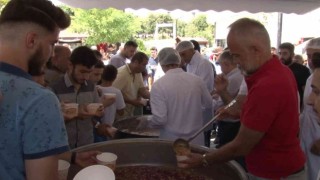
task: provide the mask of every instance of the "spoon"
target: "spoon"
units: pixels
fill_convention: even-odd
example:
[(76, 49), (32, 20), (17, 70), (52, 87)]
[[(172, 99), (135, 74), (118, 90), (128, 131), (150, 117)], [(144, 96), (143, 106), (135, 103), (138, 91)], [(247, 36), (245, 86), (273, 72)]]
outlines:
[[(176, 155), (185, 155), (189, 153), (190, 152), (190, 148), (189, 143), (191, 141), (198, 136), (201, 132), (218, 118), (221, 114), (221, 112), (215, 116), (207, 123), (200, 129), (195, 133), (188, 139), (187, 140), (180, 138), (176, 139), (173, 144), (174, 151), (178, 154)], [(234, 105), (236, 101), (234, 98), (228, 105), (224, 107), (224, 111), (225, 110), (229, 108), (233, 105)]]

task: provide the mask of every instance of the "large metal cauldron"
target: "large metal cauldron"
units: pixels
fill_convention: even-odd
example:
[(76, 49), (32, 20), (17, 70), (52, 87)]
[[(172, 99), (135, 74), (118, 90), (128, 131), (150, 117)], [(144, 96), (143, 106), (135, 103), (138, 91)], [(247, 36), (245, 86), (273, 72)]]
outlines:
[[(116, 140), (93, 144), (82, 147), (72, 150), (78, 152), (90, 150), (98, 150), (104, 152), (111, 152), (117, 154), (118, 158), (117, 163), (117, 167), (142, 165), (159, 166), (172, 167), (177, 168), (176, 163), (177, 165), (175, 154), (172, 147), (173, 142), (165, 140), (149, 138), (140, 138), (136, 139), (128, 139)], [(242, 168), (234, 161), (229, 161), (231, 162), (220, 164), (215, 164), (205, 167), (200, 167), (192, 170), (188, 169), (187, 171), (193, 171), (198, 174), (204, 175), (212, 178), (215, 180), (247, 180), (246, 174)], [(68, 179), (71, 180), (80, 169), (78, 166), (73, 165), (70, 167)], [(196, 146), (192, 145), (191, 147), (193, 152), (204, 153), (209, 151), (210, 149), (204, 147)]]
[(115, 139), (135, 138), (154, 138), (159, 137), (160, 133), (161, 132), (157, 129), (146, 128), (141, 130), (137, 129), (137, 127), (142, 119), (151, 119), (152, 117), (152, 115), (143, 115), (141, 116), (134, 116), (121, 119), (114, 122), (113, 126), (117, 128), (118, 130), (114, 138)]

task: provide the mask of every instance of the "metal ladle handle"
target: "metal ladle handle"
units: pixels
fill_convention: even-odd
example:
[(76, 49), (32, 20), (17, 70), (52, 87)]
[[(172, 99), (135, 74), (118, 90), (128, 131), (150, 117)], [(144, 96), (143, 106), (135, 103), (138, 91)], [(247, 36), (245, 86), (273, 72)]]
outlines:
[[(207, 127), (217, 119), (221, 114), (221, 112), (216, 115), (207, 123), (193, 135), (186, 141), (189, 142), (193, 140), (195, 138)], [(234, 100), (236, 99), (232, 100), (229, 104), (224, 107), (224, 111), (225, 110), (229, 108), (233, 105), (235, 104), (236, 100)]]

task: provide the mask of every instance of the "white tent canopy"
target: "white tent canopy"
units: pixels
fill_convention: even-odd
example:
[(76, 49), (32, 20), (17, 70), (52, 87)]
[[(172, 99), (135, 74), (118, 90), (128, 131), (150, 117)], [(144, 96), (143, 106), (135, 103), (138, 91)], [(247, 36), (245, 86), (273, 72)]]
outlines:
[(180, 9), (186, 11), (196, 10), (205, 11), (212, 10), (216, 11), (220, 11), (229, 10), (235, 12), (248, 11), (252, 13), (261, 12), (277, 12), (290, 13), (303, 14), (318, 8), (320, 7), (320, 0), (59, 0), (62, 2), (73, 7), (84, 8), (82, 9), (99, 8), (108, 8), (110, 7), (118, 9), (124, 9), (128, 8), (137, 9), (145, 8), (151, 10), (163, 9), (171, 11), (171, 10)]

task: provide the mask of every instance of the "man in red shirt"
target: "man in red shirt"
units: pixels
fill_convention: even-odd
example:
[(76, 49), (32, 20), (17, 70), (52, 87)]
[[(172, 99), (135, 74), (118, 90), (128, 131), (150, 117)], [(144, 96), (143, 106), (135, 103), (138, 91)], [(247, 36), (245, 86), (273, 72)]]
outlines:
[(198, 166), (204, 163), (215, 163), (228, 161), (240, 156), (245, 156), (250, 178), (254, 180), (268, 179), (305, 180), (306, 174), (304, 169), (305, 157), (300, 147), (298, 136), (299, 127), (298, 98), (298, 92), (294, 77), (291, 71), (281, 63), (277, 57), (272, 55), (270, 51), (270, 41), (268, 33), (264, 26), (260, 22), (246, 18), (238, 20), (230, 25), (230, 30), (227, 39), (228, 46), (233, 57), (244, 75), (248, 88), (248, 95), (241, 114), (241, 126), (237, 137), (232, 141), (219, 149), (203, 155), (191, 153), (188, 159), (183, 162), (189, 167)]

